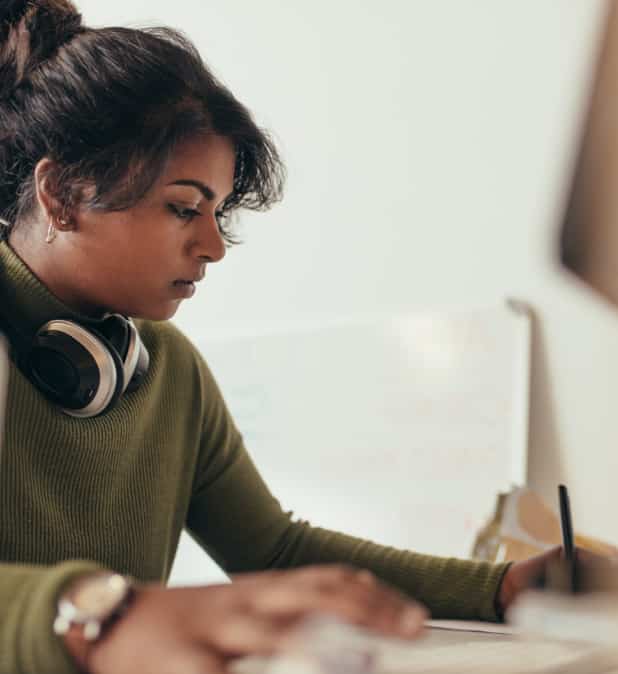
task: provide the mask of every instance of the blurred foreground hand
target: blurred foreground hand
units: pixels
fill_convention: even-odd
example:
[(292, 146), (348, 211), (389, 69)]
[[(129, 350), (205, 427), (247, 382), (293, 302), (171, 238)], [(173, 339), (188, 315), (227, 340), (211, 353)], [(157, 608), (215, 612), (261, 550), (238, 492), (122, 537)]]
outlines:
[[(510, 566), (503, 579), (497, 600), (498, 613), (504, 614), (519, 595), (526, 590), (543, 588), (567, 592), (571, 592), (571, 569), (564, 557), (562, 547), (556, 547), (540, 555), (514, 563)], [(603, 557), (577, 547), (576, 552), (576, 590), (581, 593), (596, 592), (618, 592), (618, 563), (615, 558)]]
[(137, 671), (153, 674), (224, 674), (235, 659), (250, 655), (269, 655), (277, 651), (302, 620), (321, 614), (392, 637), (413, 638), (421, 633), (427, 612), (422, 606), (409, 600), (401, 593), (379, 582), (368, 572), (340, 566), (313, 566), (295, 570), (263, 572), (239, 575), (229, 584), (169, 589), (158, 585), (146, 585), (139, 588), (127, 611), (93, 647), (85, 661), (80, 661), (77, 652), (73, 653), (78, 665), (91, 674), (133, 674)]

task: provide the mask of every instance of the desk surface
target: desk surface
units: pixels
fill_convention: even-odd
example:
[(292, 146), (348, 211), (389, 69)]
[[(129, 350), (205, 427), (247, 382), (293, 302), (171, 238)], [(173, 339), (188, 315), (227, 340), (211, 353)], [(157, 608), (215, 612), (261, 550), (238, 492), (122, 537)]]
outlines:
[(519, 637), (514, 635), (430, 628), (422, 639), (412, 642), (404, 642), (363, 636), (361, 641), (355, 639), (353, 649), (366, 648), (374, 654), (373, 665), (364, 669), (347, 664), (339, 666), (331, 660), (322, 669), (316, 660), (279, 658), (269, 661), (254, 659), (243, 661), (234, 671), (240, 674), (483, 674), (594, 674), (618, 674), (618, 659), (614, 653), (610, 656), (589, 645)]

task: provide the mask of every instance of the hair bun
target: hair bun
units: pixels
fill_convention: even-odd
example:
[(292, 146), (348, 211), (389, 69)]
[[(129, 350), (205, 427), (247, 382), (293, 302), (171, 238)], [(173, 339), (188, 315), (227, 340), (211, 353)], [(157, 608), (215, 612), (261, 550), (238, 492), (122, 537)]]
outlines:
[(0, 11), (0, 99), (5, 98), (39, 65), (54, 54), (59, 47), (83, 29), (81, 15), (71, 0), (2, 0)]
[(27, 8), (30, 3), (28, 0), (5, 0), (2, 7), (0, 9), (0, 21), (2, 24), (15, 22), (18, 19), (25, 13)]

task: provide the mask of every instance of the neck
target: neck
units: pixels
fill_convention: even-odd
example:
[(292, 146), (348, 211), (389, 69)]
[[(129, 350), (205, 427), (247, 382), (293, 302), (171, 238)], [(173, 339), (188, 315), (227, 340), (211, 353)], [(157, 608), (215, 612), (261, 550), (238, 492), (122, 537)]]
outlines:
[(106, 313), (104, 309), (84, 300), (82, 296), (68, 278), (65, 269), (56, 262), (63, 258), (61, 250), (63, 243), (59, 240), (49, 244), (39, 237), (27, 237), (18, 231), (10, 234), (8, 244), (18, 256), (43, 285), (64, 304), (75, 312), (91, 318), (100, 318)]

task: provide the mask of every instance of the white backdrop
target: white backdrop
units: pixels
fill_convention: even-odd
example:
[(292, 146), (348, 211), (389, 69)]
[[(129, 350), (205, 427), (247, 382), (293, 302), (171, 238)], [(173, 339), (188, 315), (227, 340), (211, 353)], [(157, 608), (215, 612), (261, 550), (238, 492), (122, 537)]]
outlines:
[[(471, 312), (427, 313), (339, 321), (289, 328), (273, 326), (270, 331), (231, 338), (205, 338), (199, 345), (217, 376), (231, 411), (243, 433), (245, 443), (257, 458), (262, 475), (285, 509), (317, 525), (395, 547), (448, 556), (469, 556), (476, 534), (494, 510), (497, 492), (525, 484), (528, 408), (530, 317), (525, 308), (511, 302)], [(203, 582), (219, 578), (221, 571), (206, 564), (185, 536), (170, 583)]]
[(270, 323), (353, 317), (374, 312), (392, 313), (489, 305), (509, 294), (524, 299), (535, 308), (530, 454), (530, 482), (553, 499), (558, 480), (570, 485), (576, 527), (618, 541), (618, 530), (612, 514), (618, 506), (614, 477), (617, 471), (618, 317), (603, 303), (556, 268), (552, 248), (587, 86), (603, 2), (599, 0), (442, 0), (326, 1), (273, 0), (208, 3), (203, 0), (151, 1), (147, 6), (138, 0), (78, 1), (88, 23), (172, 24), (189, 32), (212, 67), (279, 140), (290, 174), (286, 199), (270, 213), (245, 217), (245, 245), (230, 251), (224, 262), (210, 269), (205, 284), (177, 315), (177, 322), (198, 343), (208, 336), (242, 332)]

